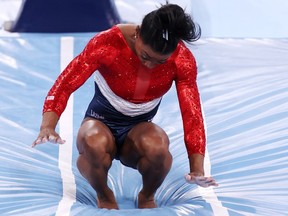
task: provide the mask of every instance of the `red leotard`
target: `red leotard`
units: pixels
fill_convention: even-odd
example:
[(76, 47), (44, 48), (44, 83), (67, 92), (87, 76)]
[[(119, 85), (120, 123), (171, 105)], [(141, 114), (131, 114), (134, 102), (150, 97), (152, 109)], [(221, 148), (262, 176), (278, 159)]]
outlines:
[(57, 79), (55, 83), (49, 92), (44, 104), (43, 112), (54, 111), (60, 116), (65, 109), (69, 96), (77, 89), (97, 70), (101, 73), (111, 90), (117, 95), (124, 99), (133, 103), (141, 103), (153, 100), (162, 96), (170, 89), (173, 81), (175, 81), (184, 127), (184, 138), (188, 154), (199, 153), (204, 155), (206, 141), (202, 114), (201, 109), (199, 94), (196, 81), (197, 71), (195, 59), (192, 54), (182, 41), (179, 43), (176, 49), (169, 59), (165, 63), (150, 69), (144, 66), (136, 55), (127, 44), (119, 28), (115, 26), (110, 29), (100, 33), (91, 39), (84, 49), (66, 68)]

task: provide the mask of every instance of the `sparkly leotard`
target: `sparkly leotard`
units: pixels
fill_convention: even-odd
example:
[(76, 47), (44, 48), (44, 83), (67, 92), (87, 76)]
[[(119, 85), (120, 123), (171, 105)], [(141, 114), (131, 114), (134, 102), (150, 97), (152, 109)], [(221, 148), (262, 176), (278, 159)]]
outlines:
[(140, 61), (137, 55), (131, 50), (118, 27), (115, 26), (110, 29), (100, 33), (91, 39), (84, 49), (66, 68), (57, 79), (47, 95), (42, 112), (53, 111), (60, 117), (66, 106), (69, 96), (85, 82), (95, 71), (99, 71), (100, 77), (104, 78), (105, 82), (116, 96), (130, 103), (135, 104), (149, 103), (162, 97), (170, 88), (174, 80), (175, 82), (183, 121), (184, 131), (184, 139), (188, 154), (199, 153), (204, 155), (206, 141), (202, 114), (201, 109), (199, 94), (196, 81), (197, 71), (195, 59), (192, 54), (181, 41), (172, 55), (166, 62), (151, 69), (144, 66)]

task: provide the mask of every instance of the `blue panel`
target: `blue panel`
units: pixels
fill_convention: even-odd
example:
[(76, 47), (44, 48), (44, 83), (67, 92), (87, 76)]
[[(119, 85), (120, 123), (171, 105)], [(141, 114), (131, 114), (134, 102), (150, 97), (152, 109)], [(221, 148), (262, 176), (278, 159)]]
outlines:
[(67, 32), (95, 32), (104, 30), (120, 22), (120, 18), (119, 16), (113, 0), (25, 0), (20, 11), (17, 19), (10, 29), (11, 32), (44, 32), (48, 33)]

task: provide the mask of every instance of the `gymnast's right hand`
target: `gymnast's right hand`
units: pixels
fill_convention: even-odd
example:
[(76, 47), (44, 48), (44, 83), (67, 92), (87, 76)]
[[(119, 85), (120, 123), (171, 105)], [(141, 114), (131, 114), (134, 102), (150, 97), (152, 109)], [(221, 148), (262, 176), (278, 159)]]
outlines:
[(36, 140), (32, 143), (32, 147), (35, 147), (36, 145), (48, 142), (48, 141), (52, 143), (64, 144), (65, 142), (65, 140), (64, 140), (56, 133), (54, 129), (45, 128), (41, 130)]
[(36, 145), (44, 143), (49, 142), (60, 144), (64, 144), (66, 142), (55, 132), (55, 128), (58, 121), (58, 117), (56, 113), (54, 112), (45, 112), (43, 115), (42, 123), (41, 125), (40, 132), (36, 140), (32, 143), (32, 147), (35, 147)]

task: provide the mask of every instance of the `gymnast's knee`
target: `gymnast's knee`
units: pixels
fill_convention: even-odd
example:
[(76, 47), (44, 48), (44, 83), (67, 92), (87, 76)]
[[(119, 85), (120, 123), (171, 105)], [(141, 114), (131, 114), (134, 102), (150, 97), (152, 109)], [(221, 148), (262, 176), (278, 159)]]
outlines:
[(91, 163), (91, 159), (93, 161), (101, 161), (106, 157), (108, 156), (112, 158), (116, 151), (116, 147), (113, 142), (113, 139), (106, 134), (97, 132), (97, 130), (90, 130), (83, 134), (81, 146), (82, 146), (82, 152), (79, 153), (82, 153)]
[(144, 157), (149, 161), (157, 166), (158, 166), (164, 163), (164, 161), (171, 158), (171, 155), (169, 151), (169, 139), (165, 132), (159, 134), (159, 130), (158, 133), (143, 134), (140, 138), (141, 145), (144, 152), (143, 153)]

